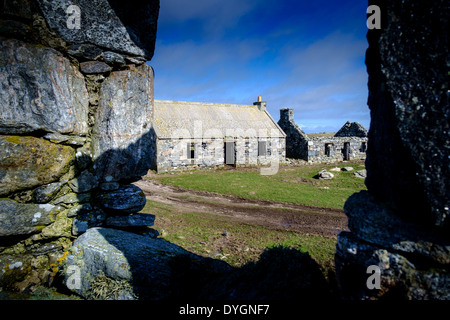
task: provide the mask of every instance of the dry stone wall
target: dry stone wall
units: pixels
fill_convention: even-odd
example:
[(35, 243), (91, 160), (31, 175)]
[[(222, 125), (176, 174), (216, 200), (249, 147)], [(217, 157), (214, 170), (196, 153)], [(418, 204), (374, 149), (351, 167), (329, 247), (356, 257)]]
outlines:
[(1, 42), (0, 71), (2, 79), (2, 92), (0, 104), (0, 133), (5, 134), (24, 134), (38, 131), (77, 135), (86, 135), (88, 130), (87, 122), (88, 106), (88, 94), (83, 76), (77, 67), (71, 64), (69, 60), (57, 51), (51, 48), (38, 46), (14, 39), (8, 39)]
[[(207, 167), (224, 166), (224, 152), (223, 139), (215, 139), (158, 139), (157, 146), (157, 161), (156, 168), (158, 172), (166, 172), (186, 169), (188, 168)], [(194, 158), (191, 158), (187, 148), (193, 143), (194, 153)]]
[(347, 121), (344, 125), (335, 135), (335, 137), (359, 137), (364, 138), (362, 137), (367, 137), (368, 132), (367, 131), (360, 123)]
[[(449, 131), (450, 111), (448, 101), (448, 10), (446, 1), (369, 1), (369, 5), (377, 5), (381, 10), (381, 29), (369, 30), (367, 35), (369, 46), (366, 54), (369, 94), (368, 104), (371, 112), (371, 125), (369, 131), (366, 165), (367, 173), (366, 184), (369, 190), (352, 195), (347, 201), (344, 208), (348, 218), (350, 232), (341, 232), (338, 236), (336, 259), (337, 274), (343, 297), (350, 299), (450, 299), (450, 249), (448, 209), (450, 196), (449, 179), (450, 140)], [(379, 280), (378, 289), (370, 279), (371, 275)], [(369, 266), (377, 268), (370, 271)]]
[[(75, 239), (90, 228), (110, 225), (123, 227), (153, 225), (153, 217), (135, 214), (145, 206), (145, 195), (129, 182), (145, 174), (150, 167), (153, 138), (151, 123), (153, 107), (153, 69), (145, 63), (153, 57), (159, 1), (150, 1), (145, 4), (136, 2), (132, 11), (120, 1), (93, 0), (57, 1), (38, 0), (34, 1), (5, 0), (0, 8), (0, 284), (1, 290), (30, 291), (40, 285), (51, 283)], [(72, 14), (79, 14), (79, 28), (69, 28), (68, 19), (78, 19)], [(68, 10), (69, 4), (76, 6), (77, 10)]]
[(366, 158), (367, 138), (353, 137), (309, 137), (307, 143), (307, 160), (312, 163), (335, 162), (346, 160), (362, 160)]
[(301, 159), (307, 160), (308, 156), (308, 150), (307, 145), (308, 141), (308, 137), (296, 123), (295, 124), (293, 109), (284, 108), (280, 110), (280, 119), (278, 122), (278, 124), (286, 134), (286, 158)]

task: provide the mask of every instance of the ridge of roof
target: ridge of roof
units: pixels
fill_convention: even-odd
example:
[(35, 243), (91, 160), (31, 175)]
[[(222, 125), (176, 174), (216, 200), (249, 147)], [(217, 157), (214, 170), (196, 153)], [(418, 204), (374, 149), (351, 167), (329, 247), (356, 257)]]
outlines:
[(234, 104), (226, 103), (206, 102), (194, 102), (188, 101), (168, 100), (154, 100), (155, 103), (164, 103), (171, 104), (169, 103), (178, 104), (187, 104), (209, 106), (224, 106), (243, 107), (248, 107), (257, 108), (257, 106), (253, 105)]

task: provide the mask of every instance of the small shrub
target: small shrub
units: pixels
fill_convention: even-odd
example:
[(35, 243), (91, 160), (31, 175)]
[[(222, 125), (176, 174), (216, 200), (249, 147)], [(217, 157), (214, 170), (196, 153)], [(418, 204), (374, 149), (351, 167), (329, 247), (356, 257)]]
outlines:
[(137, 298), (135, 294), (133, 293), (133, 289), (129, 282), (125, 280), (117, 280), (107, 277), (101, 270), (92, 282), (87, 295), (89, 299), (98, 300), (117, 300), (121, 298)]

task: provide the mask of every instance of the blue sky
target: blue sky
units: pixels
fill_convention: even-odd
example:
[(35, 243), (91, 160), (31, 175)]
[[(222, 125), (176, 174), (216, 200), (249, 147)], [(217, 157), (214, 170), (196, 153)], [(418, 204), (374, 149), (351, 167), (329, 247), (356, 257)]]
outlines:
[(347, 120), (361, 122), (368, 130), (370, 121), (369, 110), (367, 106), (367, 76), (364, 58), (367, 45), (366, 9), (368, 4), (365, 0), (346, 0), (342, 1), (320, 0), (310, 1), (293, 0), (161, 0), (155, 54), (150, 64), (155, 69), (155, 100), (170, 100), (251, 104), (261, 95), (268, 105), (268, 111), (277, 122), (280, 108), (293, 108), (296, 123), (306, 132), (337, 131)]

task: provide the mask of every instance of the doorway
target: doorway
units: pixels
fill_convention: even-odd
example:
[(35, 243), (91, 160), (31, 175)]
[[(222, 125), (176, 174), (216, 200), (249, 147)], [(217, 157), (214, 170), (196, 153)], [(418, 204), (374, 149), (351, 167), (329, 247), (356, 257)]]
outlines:
[(233, 142), (226, 142), (225, 141), (224, 146), (225, 164), (235, 166), (236, 164), (236, 144), (233, 140)]
[(195, 143), (187, 143), (187, 158), (190, 159), (190, 160), (193, 165), (196, 156), (195, 151)]
[(331, 157), (331, 156), (333, 152), (334, 147), (332, 143), (326, 143), (325, 146), (325, 154), (327, 157)]
[(366, 142), (362, 142), (361, 145), (360, 152), (366, 152), (367, 150), (367, 146)]
[(347, 161), (350, 160), (350, 142), (345, 142), (344, 145), (344, 147), (342, 151), (343, 155), (343, 160)]

